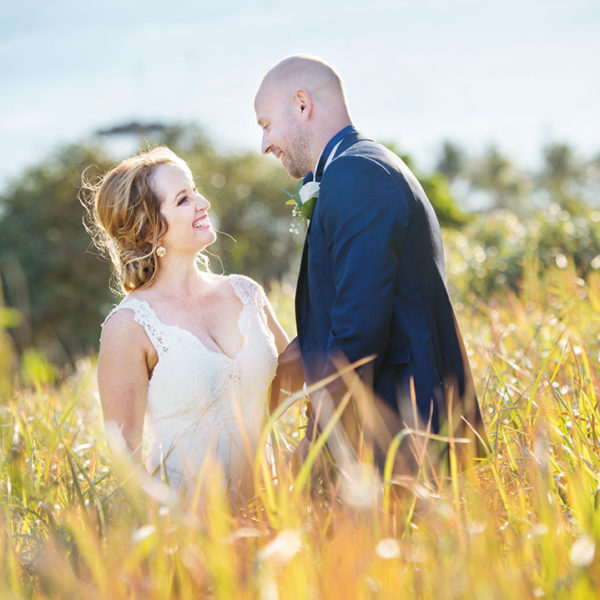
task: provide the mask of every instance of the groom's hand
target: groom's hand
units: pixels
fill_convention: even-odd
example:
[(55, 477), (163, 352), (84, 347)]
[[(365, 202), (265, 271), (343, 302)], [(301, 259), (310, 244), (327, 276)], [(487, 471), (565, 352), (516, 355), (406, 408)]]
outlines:
[(298, 472), (304, 463), (307, 457), (310, 447), (310, 440), (305, 436), (299, 443), (294, 452), (292, 456), (292, 464), (294, 472)]
[(278, 361), (278, 366), (277, 370), (282, 380), (283, 388), (293, 393), (302, 389), (305, 378), (301, 358), (300, 348), (298, 338), (294, 338), (279, 356)]
[(269, 407), (272, 413), (286, 395), (284, 392), (288, 393), (294, 393), (302, 389), (305, 377), (302, 365), (299, 345), (297, 337), (288, 344), (283, 352), (279, 355), (276, 373), (272, 383)]

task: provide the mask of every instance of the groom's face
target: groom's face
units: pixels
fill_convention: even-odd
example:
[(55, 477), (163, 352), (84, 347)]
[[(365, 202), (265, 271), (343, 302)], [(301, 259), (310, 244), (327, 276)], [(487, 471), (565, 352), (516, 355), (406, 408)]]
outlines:
[(304, 126), (306, 122), (297, 115), (293, 101), (267, 88), (259, 90), (255, 100), (255, 106), (257, 121), (263, 131), (261, 149), (264, 154), (272, 153), (276, 158), (280, 159), (283, 165), (292, 177), (298, 179), (303, 177), (312, 167), (309, 137)]

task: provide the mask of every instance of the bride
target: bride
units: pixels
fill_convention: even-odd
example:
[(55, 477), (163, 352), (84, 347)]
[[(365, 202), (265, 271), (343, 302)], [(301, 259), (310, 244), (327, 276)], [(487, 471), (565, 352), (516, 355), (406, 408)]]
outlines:
[(125, 298), (108, 316), (103, 324), (98, 361), (99, 390), (105, 424), (115, 423), (132, 453), (140, 459), (144, 456), (148, 470), (165, 478), (171, 485), (193, 485), (206, 460), (219, 463), (231, 490), (245, 488), (256, 448), (279, 353), (287, 346), (287, 336), (278, 322), (261, 286), (243, 275), (220, 276), (198, 268), (199, 253), (215, 241), (216, 235), (209, 217), (210, 202), (197, 191), (188, 165), (165, 146), (128, 158), (106, 174), (93, 190), (94, 239), (109, 252)]

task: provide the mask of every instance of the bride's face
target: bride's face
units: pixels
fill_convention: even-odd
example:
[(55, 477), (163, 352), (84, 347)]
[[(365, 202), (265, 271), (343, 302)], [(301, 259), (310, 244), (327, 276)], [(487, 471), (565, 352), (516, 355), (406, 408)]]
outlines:
[(152, 184), (156, 194), (161, 201), (161, 213), (167, 222), (168, 230), (161, 236), (162, 244), (166, 249), (169, 255), (195, 253), (201, 251), (216, 240), (216, 234), (211, 224), (208, 213), (210, 206), (208, 200), (198, 193), (189, 169), (173, 164), (162, 164), (155, 168), (152, 177)]

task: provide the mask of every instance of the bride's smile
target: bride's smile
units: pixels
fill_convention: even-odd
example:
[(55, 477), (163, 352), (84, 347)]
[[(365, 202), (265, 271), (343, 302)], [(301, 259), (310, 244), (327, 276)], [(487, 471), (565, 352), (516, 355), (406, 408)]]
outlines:
[(196, 219), (195, 219), (192, 225), (194, 229), (207, 229), (211, 227), (211, 224), (207, 213), (205, 213), (200, 217)]

